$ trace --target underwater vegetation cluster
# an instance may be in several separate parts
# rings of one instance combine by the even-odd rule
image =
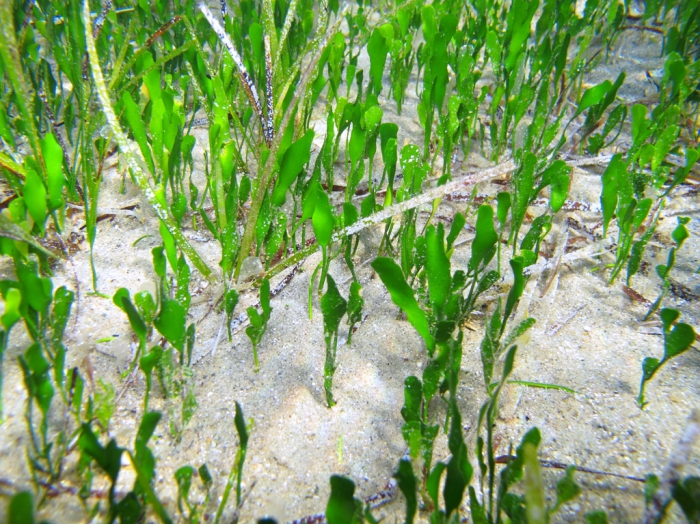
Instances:
[[[154,432],[164,422],[174,443],[180,443],[199,407],[194,357],[200,320],[194,319],[195,287],[203,281],[219,290],[206,314],[224,318],[219,335],[231,342],[244,327],[254,353],[253,375],[261,370],[258,352],[274,319],[272,302],[315,253],[321,257],[309,275],[308,310],[320,308],[325,348],[322,382],[328,413],[344,400],[334,397],[334,378],[343,356],[338,347],[351,345],[367,315],[360,269],[376,273],[400,315],[420,338],[427,364],[403,380],[402,433],[407,453],[397,459],[392,479],[383,491],[361,500],[349,476],[332,475],[326,511],[294,522],[377,522],[377,508],[402,494],[404,522],[542,523],[559,520],[561,508],[583,493],[574,476],[587,470],[539,459],[540,429],[532,428],[504,454],[498,454],[499,401],[509,384],[574,392],[558,384],[512,380],[519,344],[537,322],[527,314],[515,315],[532,273],[546,267],[555,274],[567,253],[568,232],[558,253],[547,253],[546,241],[568,211],[592,205],[600,223],[592,230],[577,225],[589,244],[609,240],[605,251],[586,254],[599,262],[588,277],[620,285],[631,299],[646,306],[644,321],[655,321],[664,355],[639,361],[638,408],[660,401],[645,390],[666,365],[698,344],[690,313],[667,304],[680,293],[677,262],[693,232],[690,213],[669,214],[666,209],[679,192],[696,198],[699,182],[700,4],[683,0],[635,2],[551,0],[356,0],[240,0],[212,5],[186,0],[56,1],[0,0],[0,249],[5,278],[0,281],[0,429],[23,424],[27,480],[0,477],[0,507],[9,523],[62,520],[51,512],[52,499],[67,497],[84,510],[85,521],[237,522],[245,502],[244,467],[253,427],[237,401],[232,409],[238,444],[228,473],[185,465],[174,471],[177,500],[164,500],[159,491]],[[112,218],[100,213],[101,188],[110,169],[122,176],[122,188],[134,187],[153,212],[152,289],[119,288],[111,297],[100,292],[100,267],[95,261],[99,222]],[[116,387],[73,361],[66,333],[84,289],[54,284],[56,273],[72,264],[78,219],[86,241],[91,271],[90,292],[122,311],[133,333],[133,351]],[[700,434],[700,409],[692,411],[667,469],[644,477],[645,522],[663,522],[674,508],[691,523],[700,522],[700,477],[681,473]],[[645,72],[654,95],[635,101],[622,97],[628,74],[590,81],[627,32],[651,33],[661,41],[662,70]],[[482,333],[478,348],[485,399],[467,438],[459,394],[466,329]],[[110,432],[116,404],[137,375],[146,381],[130,443]],[[579,166],[598,167],[599,202],[576,202],[570,191]],[[2,381],[11,365],[21,370],[24,417],[6,416],[2,398],[11,388]],[[664,261],[650,270],[649,245],[658,245],[660,223],[674,219]],[[396,121],[412,108],[423,138],[416,143]],[[197,251],[191,231],[217,245],[218,265]],[[633,287],[634,279],[651,272],[657,294],[649,300]],[[369,230],[380,232],[366,267],[357,254]],[[551,494],[542,479],[545,468],[564,469]],[[586,512],[588,524],[608,522],[605,510]],[[119,475],[127,468],[134,474],[130,488],[119,487]],[[152,409],[153,394],[167,399],[166,410]],[[479,193],[484,183],[499,180],[495,194]],[[343,283],[330,265],[340,265],[352,276]],[[438,461],[435,447],[442,442],[450,458]],[[464,170],[476,156],[488,167]]]

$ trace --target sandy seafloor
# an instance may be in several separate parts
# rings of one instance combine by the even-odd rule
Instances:
[[[215,479],[213,501],[208,510],[213,516],[238,446],[233,418],[236,400],[253,423],[244,471],[246,498],[240,514],[244,523],[269,514],[282,522],[323,511],[328,497],[330,474],[343,474],[354,479],[359,497],[371,495],[384,487],[406,449],[401,433],[404,378],[421,374],[428,357],[417,333],[398,313],[387,292],[366,262],[375,256],[382,229],[378,226],[364,233],[356,259],[367,315],[349,345],[339,346],[334,388],[337,406],[327,409],[323,392],[324,341],[321,312],[315,297],[312,321],[307,314],[309,276],[320,260],[320,253],[308,258],[292,281],[272,302],[273,311],[268,330],[259,348],[261,371],[254,374],[251,343],[241,329],[230,344],[224,334],[213,352],[222,317],[210,310],[218,287],[194,275],[189,322],[198,321],[194,369],[198,410],[178,443],[168,432],[168,405],[156,385],[150,407],[165,412],[150,444],[157,458],[156,490],[172,514],[176,514],[177,489],[172,475],[179,466],[207,464]],[[575,390],[577,394],[511,385],[504,390],[495,431],[500,444],[496,453],[505,454],[532,426],[541,429],[540,458],[636,477],[663,472],[692,408],[700,408],[700,358],[693,348],[664,367],[647,387],[648,406],[641,411],[636,402],[644,357],[664,354],[658,323],[640,323],[647,308],[631,300],[620,287],[625,278],[608,287],[604,265],[614,260],[609,253],[598,259],[584,257],[562,264],[550,286],[551,272],[532,274],[511,325],[529,315],[538,323],[520,343],[512,379],[558,384]],[[131,447],[140,418],[145,382],[140,372],[126,388],[119,378],[133,352],[133,338],[126,316],[108,299],[91,295],[91,275],[86,241],[77,253],[57,266],[53,286],[65,285],[79,294],[66,334],[67,366],[79,366],[85,377],[90,365],[95,382],[100,378],[123,390],[108,431],[121,445]],[[115,168],[106,172],[100,195],[100,214],[116,210],[116,218],[99,222],[95,253],[100,292],[110,296],[122,286],[134,293],[154,285],[150,250],[160,243],[156,217],[136,187],[127,179],[125,195],[119,193],[123,175]],[[24,451],[27,440],[24,413],[26,397],[17,357],[27,346],[27,338],[16,328],[5,356],[3,396],[7,419],[0,432],[0,479],[19,489],[31,486]],[[643,483],[614,477],[577,473],[584,493],[554,516],[554,522],[583,522],[586,511],[605,509],[610,522],[639,522],[644,509]],[[656,89],[646,78],[645,70],[660,75],[659,34],[630,30],[623,34],[608,62],[600,65],[587,79],[587,86],[628,72],[619,96],[627,102],[653,95]],[[692,292],[684,298],[671,294],[664,305],[680,308],[682,321],[700,327],[700,277],[693,273],[700,265],[697,180],[678,188],[665,212],[691,216],[689,239],[680,251],[672,277]],[[478,346],[483,334],[483,316],[473,316],[466,329],[459,396],[467,445],[473,452],[478,409],[486,398]],[[676,217],[664,217],[646,253],[647,270],[633,278],[633,288],[652,301],[661,289],[653,267],[666,261]],[[422,144],[414,87],[409,87],[402,117],[397,116],[393,100],[383,104],[384,119],[399,123],[399,142]],[[570,196],[575,201],[599,205],[601,167],[575,169]],[[601,236],[601,214],[595,211],[558,212],[544,249],[552,254],[560,250],[564,220],[571,216]],[[73,496],[50,498],[39,515],[53,522],[84,522],[88,515]],[[220,248],[204,228],[184,227],[185,234],[211,267],[218,267]],[[593,253],[610,244],[610,239],[593,242],[569,231],[570,250]],[[388,516],[387,523],[403,520],[403,498],[399,495],[394,502],[375,511],[375,516]],[[458,241],[467,241],[453,254],[453,269],[467,265],[471,233],[465,228]],[[487,165],[476,144],[471,155],[457,165],[456,175]],[[343,262],[331,264],[331,273],[347,297],[350,275]],[[125,459],[118,483],[121,494],[129,490],[135,475]],[[543,470],[550,503],[561,471]],[[700,448],[694,450],[683,474],[700,474]],[[66,228],[82,235],[83,215],[77,212]],[[448,458],[444,434],[437,439],[436,458]],[[443,402],[436,398],[430,408],[439,421],[444,418]],[[201,159],[206,130],[198,130],[196,155]],[[444,204],[440,213],[448,217],[465,204]],[[492,312],[499,285],[488,296],[483,311]],[[485,182],[478,192],[493,195],[501,186]],[[9,498],[0,496],[0,519],[4,519]],[[0,275],[12,279],[11,267],[5,259]],[[73,454],[65,476],[67,486],[72,481]],[[667,521],[684,521],[676,508]],[[247,294],[241,302],[252,303],[256,297]],[[104,344],[96,341],[109,336],[116,338]],[[57,411],[52,420],[57,425],[61,418]],[[138,203],[133,212],[121,209]],[[317,133],[316,149],[323,141]]]

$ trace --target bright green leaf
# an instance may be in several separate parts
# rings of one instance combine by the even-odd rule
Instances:
[[[28,212],[41,231],[43,231],[47,213],[47,192],[43,182],[37,173],[32,169],[27,169],[26,177],[24,187],[24,197]]]
[[[426,245],[427,249],[426,268],[428,279],[428,287],[430,295],[430,300],[433,307],[439,315],[448,298],[451,284],[451,276],[450,263],[445,253],[444,240],[444,231],[443,226],[440,222],[437,229],[433,225],[429,226],[426,232]]]
[[[154,321],[155,328],[177,349],[181,352],[184,351],[186,314],[185,308],[177,301],[172,299],[165,299],[162,304],[160,312]]]
[[[587,109],[599,103],[612,88],[613,86],[609,80],[605,80],[604,82],[588,89],[584,93],[582,97],[577,110],[574,116],[574,118]]]
[[[312,218],[312,223],[315,235],[319,245],[326,247],[330,242],[332,235],[334,223],[333,213],[328,196],[324,191],[317,192],[317,198]]]
[[[280,170],[274,190],[272,194],[272,203],[276,206],[281,206],[286,201],[286,193],[291,185],[301,173],[304,167],[308,162],[310,158],[310,152],[312,141],[314,137],[314,130],[309,130],[300,138],[291,145],[286,151],[280,163]]]
[[[432,352],[434,345],[434,339],[431,334],[425,314],[416,301],[413,291],[406,282],[400,267],[391,258],[379,257],[371,264],[375,271],[379,274],[380,278],[389,291],[393,302],[405,312],[409,321],[422,337],[425,341],[429,351]]]
[[[488,205],[481,205],[478,210],[476,225],[476,234],[472,244],[472,252],[468,266],[470,272],[477,271],[480,266],[488,264],[491,259],[495,254],[498,237],[494,227],[493,216],[493,208]]]

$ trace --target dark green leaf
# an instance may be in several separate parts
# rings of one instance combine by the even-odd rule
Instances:
[[[631,286],[631,278],[637,273],[641,266],[643,256],[647,244],[652,237],[655,231],[656,221],[654,221],[651,227],[649,227],[638,241],[633,243],[630,256],[628,263],[627,276],[627,285]]]
[[[173,236],[168,229],[165,222],[161,221],[159,229],[163,242],[163,245],[168,262],[173,270],[173,271],[177,271],[177,253],[175,240]]]
[[[526,266],[534,264],[539,252],[540,243],[551,229],[552,223],[552,215],[546,212],[533,220],[530,228],[523,239],[520,246],[521,252]],[[532,251],[533,255],[528,255],[527,251]]]
[[[627,113],[627,106],[623,104],[619,104],[611,111],[604,125],[602,136],[607,137],[610,133],[618,124],[626,119]]]
[[[522,479],[524,463],[524,447],[529,444],[534,446],[536,448],[539,444],[541,440],[541,435],[538,428],[532,428],[523,436],[521,442],[516,451],[516,458],[509,463],[507,467],[507,473],[501,476],[509,487]]]
[[[356,167],[358,163],[364,156],[367,139],[367,133],[361,124],[362,114],[362,108],[359,103],[354,105],[352,130],[350,135],[350,139],[348,145],[348,155],[350,159],[353,174],[357,172]],[[355,178],[351,176],[351,180],[348,185],[350,189],[350,192],[354,193],[354,189],[360,181],[352,179]],[[358,167],[364,170],[364,165]]]
[[[244,175],[241,180],[240,184],[239,193],[239,204],[242,205],[247,202],[251,189],[251,181],[249,177]]]
[[[646,198],[639,201],[635,209],[632,217],[631,230],[630,232],[633,233],[637,231],[641,226],[644,221],[647,217],[652,205],[652,198]]]
[[[325,513],[328,524],[352,524],[355,520],[356,512],[358,512],[358,506],[353,496],[355,488],[354,482],[349,478],[336,475],[332,475],[330,480],[331,492]]]
[[[309,130],[300,138],[291,145],[284,154],[280,164],[280,169],[275,188],[272,194],[272,203],[276,206],[281,206],[285,202],[288,189],[300,174],[310,158],[310,152],[312,141],[314,137],[314,130]]]
[[[152,249],[152,255],[153,265],[155,273],[159,276],[162,281],[166,282],[166,259],[164,255],[164,246],[158,246]],[[212,233],[216,235],[216,231],[212,223]],[[205,216],[207,215],[202,210],[202,215]],[[119,304],[117,304],[120,308]]]
[[[181,223],[183,218],[187,212],[187,199],[184,194],[179,193],[173,198],[173,202],[170,206],[170,210],[173,214],[178,225]]]
[[[347,202],[343,204],[343,208],[344,226],[347,227],[352,225],[356,223],[359,218],[359,215],[357,209],[354,204],[350,203],[351,202]]]
[[[658,370],[660,361],[657,359],[652,357],[648,357],[643,360],[642,370],[643,368],[643,381],[647,381],[651,379],[654,373]]]
[[[645,502],[648,507],[652,502],[654,497],[660,486],[660,480],[657,475],[653,474],[648,474],[645,479],[645,483],[644,492]]]
[[[20,358],[25,376],[25,382],[30,395],[35,398],[43,414],[46,415],[50,409],[54,391],[52,384],[49,378],[50,363],[43,356],[41,347],[38,343],[34,343],[28,348],[23,357]],[[27,369],[24,369],[25,365]]]
[[[194,475],[194,468],[191,466],[183,466],[175,471],[175,480],[177,483],[178,490],[180,491],[180,499],[186,500],[190,492],[190,488],[192,485],[192,475]]]
[[[680,354],[689,349],[692,344],[696,340],[696,336],[693,327],[684,323],[679,323],[674,326],[672,331],[665,337],[664,346],[665,355],[664,359],[667,360]]]
[[[700,477],[688,477],[679,481],[672,486],[671,493],[674,500],[678,503],[689,523],[697,524],[700,520]]]
[[[399,463],[398,470],[394,476],[397,480],[398,486],[406,500],[406,516],[405,520],[406,524],[411,524],[415,516],[417,509],[417,481],[414,474],[411,461],[407,459],[402,459]]]
[[[260,300],[261,308],[263,312],[263,318],[265,324],[269,320],[272,309],[270,305],[270,283],[269,279],[263,279],[260,290]]]
[[[585,514],[586,524],[608,524],[607,515],[604,510],[599,510],[595,511],[589,512]]]
[[[361,203],[361,214],[362,218],[368,217],[375,212],[376,202],[375,192],[371,192]]]
[[[389,50],[389,45],[393,39],[393,26],[390,24],[385,24],[374,29],[367,45],[367,49],[370,59],[370,73],[373,83],[374,93],[378,95],[381,91],[383,78],[383,71],[385,66],[387,54]]]
[[[469,493],[470,503],[471,519],[474,524],[489,524],[486,514],[485,508],[480,504],[473,486],[469,486],[468,489]]]
[[[663,308],[660,313],[660,316],[662,320],[664,331],[667,335],[672,325],[679,317],[680,313],[678,310],[670,308]]]
[[[34,506],[33,497],[31,493],[27,491],[17,493],[13,496],[10,502],[7,517],[7,524],[34,524]]]
[[[672,237],[674,241],[677,245],[677,249],[680,249],[685,241],[690,236],[686,227],[685,226],[689,221],[689,217],[678,217],[678,224],[672,233]]]
[[[648,132],[651,125],[650,121],[646,120],[647,107],[641,104],[635,104],[632,108],[632,129],[631,127],[633,145],[636,147],[640,145],[648,136]]]
[[[246,309],[249,321],[251,325],[246,331],[252,329],[259,330],[263,327],[262,317],[255,308],[252,306]]]
[[[447,472],[443,494],[445,502],[445,512],[448,518],[452,515],[454,511],[458,511],[462,501],[465,488],[469,484],[473,471],[468,459],[468,452],[462,436],[461,417],[458,407],[453,402],[451,428],[449,438],[449,446],[452,456],[447,466]]]
[[[37,375],[43,375],[47,373],[50,368],[50,364],[45,358],[40,344],[38,342],[29,346],[25,353],[24,358],[25,358],[30,370]]]
[[[501,304],[499,298],[498,306],[492,315],[490,320],[486,325],[485,334],[480,346],[480,354],[482,363],[485,385],[488,388],[491,382],[494,364],[500,349],[500,339],[502,323],[501,320]]]
[[[620,154],[615,154],[611,160],[602,176],[602,191],[600,199],[603,213],[604,235],[606,234],[609,223],[616,210],[618,202],[618,181],[623,175],[627,167]]]
[[[350,287],[350,293],[348,301],[348,318],[347,322],[350,327],[348,335],[348,344],[350,344],[352,334],[355,324],[362,320],[362,311],[364,304],[364,300],[361,293],[362,289],[361,285],[357,282],[353,281]]]
[[[0,102],[0,137],[13,149],[15,150],[16,144],[13,131],[9,123],[9,114],[6,105]],[[0,75],[4,74],[2,61],[0,59]]]
[[[83,423],[81,433],[78,441],[78,445],[82,451],[94,459],[108,476],[115,483],[121,466],[121,455],[124,449],[118,448],[114,439],[110,440],[106,448],[102,447],[88,424]]]
[[[495,270],[491,270],[484,275],[479,281],[477,291],[479,295],[487,290],[500,279],[500,274]]]
[[[517,346],[513,346],[508,349],[504,362],[504,366],[502,376],[502,383],[504,383],[512,371],[514,363],[515,355],[516,357]]]
[[[186,354],[187,358],[186,362],[181,362],[182,366],[186,364],[189,367],[191,364],[191,359],[195,341],[196,339],[196,324],[192,323],[187,327],[186,334]]]
[[[561,208],[567,199],[570,183],[570,174],[572,170],[564,161],[558,160],[553,163],[548,169],[543,172],[538,192],[547,185],[551,186],[550,201],[553,213],[557,213]]]
[[[144,290],[135,294],[134,299],[134,303],[142,320],[147,324],[151,324],[153,321],[157,312],[157,306],[152,296],[148,290]]]
[[[236,429],[239,436],[241,448],[246,450],[248,441],[248,434],[246,426],[242,409],[239,403],[236,401],[236,411],[234,420]]]
[[[442,474],[447,466],[442,462],[438,462],[430,473],[427,479],[426,484],[427,490],[435,508],[439,508],[439,491],[440,481]]]
[[[507,298],[503,318],[504,320],[502,329],[504,329],[508,318],[509,318],[517,302],[520,298],[524,290],[524,281],[523,272],[524,264],[521,257],[516,257],[510,260],[510,264],[513,272],[514,280],[513,284]]]
[[[202,482],[207,488],[211,485],[213,481],[213,477],[212,477],[206,464],[204,464],[198,468],[199,475]]]
[[[162,348],[156,346],[150,351],[141,357],[139,361],[139,365],[146,375],[149,376],[156,365],[158,364],[158,360],[162,357]]]
[[[449,233],[446,239],[448,252],[452,248],[453,244],[464,227],[466,223],[466,217],[461,213],[457,213],[454,217]]]
[[[145,515],[144,510],[136,494],[131,490],[116,506],[116,510],[115,512],[118,517],[121,524],[138,524],[143,521]]]
[[[428,5],[422,8],[422,29],[424,38],[427,43],[432,46],[433,43],[437,34],[437,25],[436,23],[437,19],[433,5]]]
[[[679,128],[677,125],[669,125],[671,126],[665,127],[661,134],[658,138],[655,145],[651,166],[652,171],[657,171],[670,151],[678,136]]]
[[[347,310],[347,301],[341,295],[338,290],[334,279],[328,274],[327,292],[321,299],[321,308],[324,319],[324,332],[328,334],[337,332],[341,321]]]
[[[94,394],[94,412],[102,427],[107,428],[115,409],[115,390],[113,385],[104,381],[101,377],[98,380],[98,387]]]
[[[422,445],[421,422],[416,420],[416,421],[407,422],[403,424],[401,429],[404,440],[408,446],[410,455],[413,458],[418,458],[422,449]]]
[[[64,331],[69,318],[74,297],[74,293],[62,286],[54,293],[53,308],[53,339],[54,343],[60,343],[63,337]]]
[[[444,375],[447,364],[448,351],[443,346],[441,353],[437,357],[430,360],[426,366],[423,373],[423,395],[427,405],[438,390],[440,385],[443,380]]]
[[[143,415],[135,440],[134,448],[135,458],[138,465],[145,454],[148,442],[152,436],[158,423],[162,416],[160,412],[148,412]]]
[[[581,489],[574,479],[574,474],[576,470],[576,466],[567,467],[565,476],[558,481],[556,488],[557,498],[556,505],[557,507],[571,500],[576,497],[581,493]]]
[[[420,380],[414,376],[410,376],[405,379],[404,394],[404,406],[401,410],[401,414],[405,422],[415,422],[420,420],[420,410],[422,399],[422,385]]]
[[[537,159],[534,154],[527,152],[523,160],[521,167],[516,172],[514,176],[515,196],[515,200],[512,205],[512,230],[511,235],[513,243],[517,242],[517,236],[525,215],[532,196],[534,184],[534,171]]]
[[[646,403],[645,400],[645,388],[646,384],[653,376],[660,367],[661,365],[659,359],[651,357],[647,357],[643,360],[642,367],[642,371],[643,373],[640,386],[640,391],[637,400],[639,406],[643,408]]]
[[[265,192],[263,200],[261,204],[259,213],[255,229],[257,239],[260,243],[265,242],[268,237],[268,233],[272,224],[274,216],[268,192]]]
[[[43,278],[38,275],[38,264],[34,261],[23,262],[22,260],[17,260],[15,267],[17,273],[17,277],[21,284],[22,290],[22,299],[27,301],[30,307],[41,314],[45,314],[52,300],[53,286],[50,278]]]

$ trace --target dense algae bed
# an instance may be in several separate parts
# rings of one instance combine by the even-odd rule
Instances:
[[[216,304],[224,286],[193,273],[187,323],[197,323],[191,370],[197,409],[178,440],[167,426],[177,419],[181,399],[166,399],[155,379],[148,408],[165,414],[149,444],[156,461],[155,491],[170,515],[177,515],[178,492],[173,473],[183,465],[207,465],[214,478],[209,514],[213,516],[240,443],[233,423],[236,401],[252,421],[242,485],[246,497],[238,518],[248,522],[269,514],[281,522],[324,511],[329,494],[329,476],[340,473],[354,480],[360,498],[382,491],[407,448],[402,433],[405,378],[421,375],[430,361],[425,343],[395,305],[371,266],[383,238],[383,224],[362,231],[354,263],[364,299],[363,320],[347,346],[348,326],[342,323],[333,392],[337,405],[328,410],[323,385],[325,342],[322,310],[315,291],[309,320],[309,282],[322,259],[320,252],[305,258],[290,280],[285,272],[272,280],[273,289],[281,280],[287,284],[273,299],[269,325],[258,349],[261,371],[254,373],[252,344],[241,326],[229,344]],[[591,161],[573,169],[567,204],[555,214],[510,325],[531,316],[538,322],[521,338],[511,380],[555,384],[574,391],[509,384],[503,389],[495,431],[495,455],[505,455],[532,426],[541,429],[540,459],[641,478],[663,472],[699,398],[697,350],[693,349],[674,359],[648,384],[646,409],[637,406],[642,359],[662,354],[661,323],[640,321],[648,308],[621,289],[622,280],[608,286],[606,266],[614,261],[615,232],[602,237],[601,176],[607,165]],[[54,265],[53,288],[64,285],[78,295],[65,332],[66,369],[77,367],[96,396],[102,382],[115,385],[114,411],[101,441],[114,437],[120,446],[131,447],[140,422],[146,385],[143,372],[120,378],[135,356],[136,340],[126,315],[108,299],[89,293],[92,281],[89,247],[84,236],[85,215],[77,207],[66,218],[64,238],[76,239],[71,257]],[[119,288],[156,291],[151,250],[161,244],[158,216],[114,156],[107,160],[100,184],[94,257],[100,292],[111,298]],[[589,87],[628,74],[617,95],[624,104],[654,97],[664,65],[661,36],[653,31],[623,30],[608,57],[584,76],[583,85]],[[9,494],[33,488],[24,450],[29,445],[25,417],[27,395],[17,358],[30,346],[29,337],[16,327],[4,356],[3,396],[5,419],[0,437],[3,489]],[[462,430],[473,464],[479,410],[486,399],[480,352],[484,318],[493,314],[499,295],[505,301],[513,278],[504,268],[502,279],[482,297],[478,310],[465,322],[459,387],[455,399],[462,415]],[[583,494],[559,510],[554,521],[579,522],[587,511],[605,509],[611,522],[640,522],[644,511],[644,484],[611,476],[576,473]],[[695,216],[698,207],[696,174],[671,194],[645,256],[645,268],[633,278],[633,289],[652,301],[660,291],[660,281],[653,267],[666,261],[677,216]],[[691,235],[677,254],[673,289],[663,305],[681,310],[683,322],[698,326],[697,269],[700,265],[697,219],[686,224]],[[379,99],[384,121],[398,124],[398,145],[424,143],[416,89],[422,79],[412,72],[400,117],[388,95],[391,80],[387,69]],[[65,493],[47,498],[36,514],[51,521],[86,521],[89,515],[72,492],[80,487],[76,451],[68,455],[60,486]],[[466,202],[469,189],[445,199],[433,220],[450,225],[456,213],[470,210],[451,259],[453,270],[468,267],[477,206]],[[200,222],[197,230],[185,219],[180,230],[211,269],[222,259],[221,245]],[[314,134],[310,167],[325,146],[327,89],[322,92],[309,121]],[[454,178],[493,166],[475,137],[469,156],[456,155]],[[193,183],[202,190],[207,183],[203,152],[210,137],[207,128],[195,128]],[[477,186],[478,202],[489,202],[507,186],[510,173]],[[328,269],[346,298],[353,276],[341,256]],[[118,499],[133,488],[135,468],[124,457],[116,488]],[[402,521],[405,503],[400,495],[395,502],[374,512]],[[334,167],[336,185],[346,185],[345,148],[343,144]],[[625,125],[618,140],[600,155],[628,150],[632,138]],[[699,475],[700,454],[693,448],[682,475]],[[433,419],[444,424],[447,403],[436,397],[430,406]],[[54,405],[49,418],[52,435],[61,429],[65,415]],[[444,434],[436,439],[435,460],[446,460],[450,455]],[[562,473],[544,468],[543,475],[548,497]],[[236,315],[258,299],[255,291],[241,294]],[[109,481],[97,472],[92,489],[104,497]],[[371,70],[370,60],[364,47],[358,56],[357,69]],[[426,204],[416,218],[420,233],[431,212]],[[11,259],[3,260],[3,278],[16,279]],[[531,205],[524,229],[545,209]],[[495,78],[487,67],[479,85],[492,85]],[[379,179],[384,165],[377,154],[373,171]],[[677,506],[667,521],[684,521]],[[330,196],[339,209],[344,196],[337,191]],[[9,498],[0,497],[0,514],[5,515]],[[442,157],[438,154],[433,174],[442,173]],[[508,269],[509,248],[505,248],[501,265]],[[231,501],[223,514],[231,519],[235,508]],[[9,184],[3,188],[7,197],[15,192]],[[293,206],[281,209],[291,217]],[[348,99],[358,96],[354,85]]]

